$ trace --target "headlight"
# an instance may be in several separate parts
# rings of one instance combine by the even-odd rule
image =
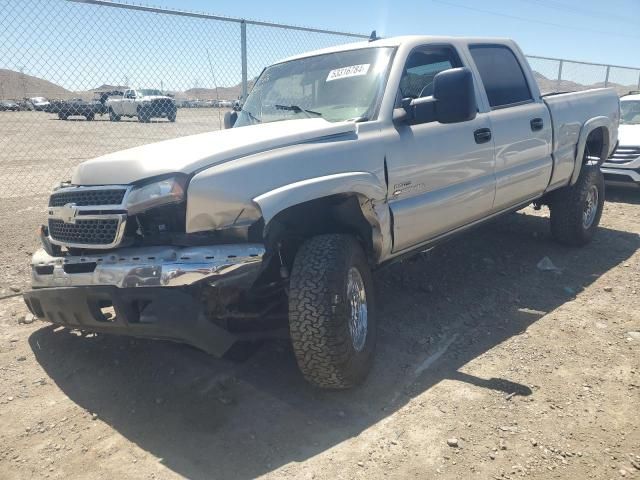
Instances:
[[[178,203],[184,201],[187,180],[186,176],[179,175],[144,185],[135,188],[129,193],[127,201],[127,210],[130,215],[136,214],[158,206],[174,203]]]

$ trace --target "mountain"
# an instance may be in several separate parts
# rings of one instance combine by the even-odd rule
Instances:
[[[7,99],[20,99],[41,96],[49,98],[69,99],[73,97],[74,93],[64,88],[49,81],[40,78],[14,71],[5,69],[0,69],[0,97]]]

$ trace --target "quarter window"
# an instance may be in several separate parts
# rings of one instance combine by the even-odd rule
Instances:
[[[497,45],[470,46],[470,52],[479,71],[491,107],[495,108],[519,104],[532,101],[532,96],[522,68],[513,52],[508,47]]]

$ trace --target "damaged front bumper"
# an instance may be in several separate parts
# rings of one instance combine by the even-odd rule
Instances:
[[[39,318],[67,327],[90,331],[172,340],[190,344],[215,355],[222,356],[239,338],[216,325],[208,319],[200,302],[192,295],[187,287],[202,283],[214,287],[228,286],[249,289],[261,271],[265,250],[261,244],[239,244],[198,247],[156,247],[123,249],[87,255],[54,257],[41,250],[35,253],[32,260],[32,290],[24,294],[25,301],[31,312]]]

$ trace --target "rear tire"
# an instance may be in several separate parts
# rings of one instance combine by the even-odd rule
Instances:
[[[566,187],[554,193],[549,205],[551,213],[551,233],[556,240],[563,244],[573,246],[582,246],[588,244],[592,239],[597,229],[602,213],[605,197],[605,187],[603,175],[598,165],[583,165],[577,181],[573,186]]]
[[[62,113],[58,113],[58,118],[61,120],[65,120],[65,122],[68,118],[67,115],[66,115]]]
[[[149,123],[150,121],[150,112],[149,112],[142,108],[138,108],[137,113],[138,121],[141,123]]]
[[[111,122],[116,122],[120,121],[121,117],[115,114],[115,113],[112,108],[109,108],[108,114],[109,112],[109,118]]]
[[[300,248],[295,258],[290,279],[289,302],[289,321],[291,338],[298,365],[304,376],[309,382],[321,388],[338,389],[349,388],[363,381],[371,368],[376,341],[377,327],[375,314],[373,282],[366,255],[355,238],[349,235],[329,234],[314,237],[306,241]]]
[[[177,112],[175,111],[173,111],[168,113],[167,118],[171,123],[175,122],[177,117]]]
[[[95,118],[95,114],[90,114],[85,117],[87,121],[93,121]]]

